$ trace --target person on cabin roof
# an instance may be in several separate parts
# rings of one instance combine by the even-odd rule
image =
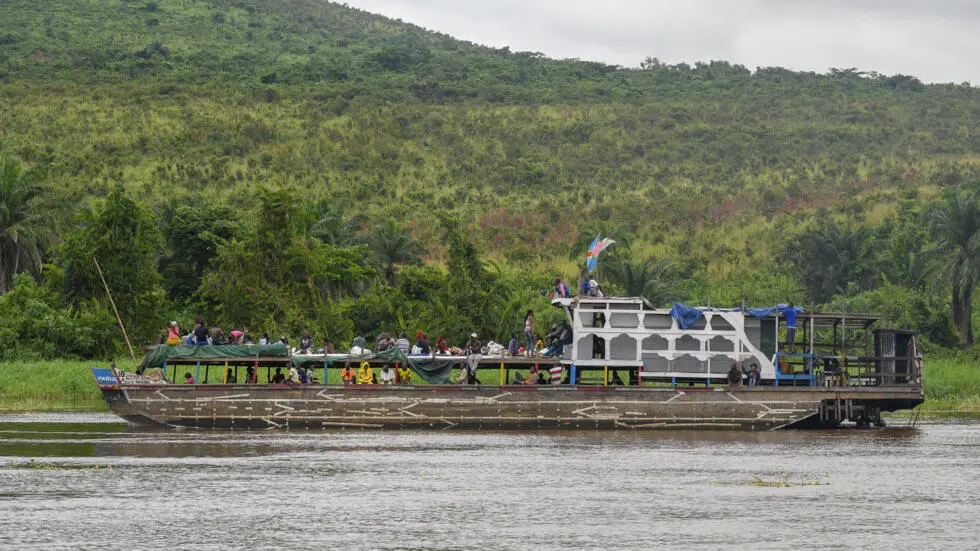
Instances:
[[[197,323],[193,332],[195,344],[200,345],[205,345],[209,344],[208,340],[209,336],[209,332],[207,328],[201,323]]]
[[[259,345],[266,345],[270,344],[270,342],[269,337],[267,332],[263,332],[259,340]]]
[[[297,371],[296,367],[291,365],[288,372],[289,373],[288,377],[287,382],[291,384],[301,384],[301,382],[298,371]]]
[[[407,366],[400,366],[398,369],[398,376],[399,384],[412,384],[412,373],[411,369]]]
[[[533,310],[528,310],[524,322],[524,330],[526,355],[529,356],[533,355],[534,347],[534,314]]]
[[[426,334],[421,331],[417,333],[417,340],[416,345],[418,348],[420,354],[424,354],[426,355],[431,354],[431,345],[429,340]]]
[[[566,298],[570,297],[570,292],[566,284],[559,278],[555,278],[554,282],[555,288],[555,297]]]
[[[443,335],[438,335],[435,345],[435,352],[442,355],[449,354],[449,348],[447,344]]]
[[[517,338],[517,334],[515,332],[512,336],[508,344],[507,351],[512,356],[518,356],[520,352],[519,350],[519,346]]]
[[[386,365],[382,367],[381,378],[381,384],[386,385],[393,384],[394,382],[395,374],[396,373]]]
[[[739,362],[732,362],[731,367],[728,373],[727,378],[729,385],[734,386],[742,386],[742,371],[738,363]]]
[[[237,384],[237,379],[235,376],[232,368],[228,368],[226,372],[225,379],[225,384]]]
[[[396,347],[401,350],[404,354],[408,354],[410,349],[410,344],[407,338],[405,333],[403,331],[395,343]]]
[[[751,363],[747,378],[749,387],[754,387],[759,384],[760,376],[758,365],[754,363]]]
[[[251,345],[255,344],[247,329],[243,329],[242,340],[242,344],[247,345]]]
[[[282,372],[282,367],[276,367],[274,375],[270,382],[272,384],[280,384],[284,383],[286,379],[284,374]]]
[[[356,372],[349,364],[345,364],[345,365],[341,372],[341,377],[344,385],[351,385],[355,383]]]
[[[228,333],[230,337],[230,343],[235,345],[239,345],[243,344],[244,332],[240,330],[232,330]]]
[[[323,348],[319,351],[324,354],[335,354],[335,350],[334,345],[330,342],[328,338],[324,337],[323,340]]]
[[[374,375],[373,370],[368,362],[362,362],[359,369],[357,373],[357,384],[373,384],[374,380]]]
[[[313,341],[308,331],[303,331],[303,334],[300,340],[300,354],[310,354],[313,345]]]
[[[376,352],[383,352],[389,350],[394,347],[394,341],[388,332],[380,332],[376,340],[375,347]]]
[[[219,327],[215,327],[209,331],[210,341],[212,344],[219,345],[223,345],[228,344],[227,338],[224,332]]]
[[[189,372],[185,372],[184,379],[185,377],[185,384],[195,384],[195,379]]]
[[[467,342],[464,347],[464,353],[468,355],[473,354],[480,354],[482,349],[482,344],[477,335],[474,331],[470,336]]]
[[[170,346],[178,345],[181,343],[180,328],[176,321],[171,321],[168,330],[167,335],[166,344]]]
[[[589,286],[588,295],[590,297],[596,297],[601,298],[605,296],[599,285],[595,279],[590,279],[588,282],[588,288]]]
[[[778,307],[779,312],[784,316],[786,328],[786,345],[787,349],[794,353],[796,352],[795,341],[795,337],[797,322],[797,316],[798,314],[791,300],[785,307]]]
[[[279,342],[279,343],[287,346],[288,348],[288,341],[287,337],[283,335],[283,336],[280,337]]]

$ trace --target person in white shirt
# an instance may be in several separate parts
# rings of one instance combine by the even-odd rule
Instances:
[[[395,374],[394,371],[387,366],[383,366],[381,374],[381,384],[385,385],[394,383]]]

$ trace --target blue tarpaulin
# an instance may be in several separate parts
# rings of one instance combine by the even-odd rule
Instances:
[[[699,320],[706,309],[687,306],[680,303],[674,302],[670,313],[672,317],[678,321],[678,326],[682,329],[687,329]],[[780,310],[787,308],[787,304],[779,304],[771,307],[755,308],[739,308],[716,310],[728,312],[742,311],[751,316],[758,318],[770,317],[779,314]],[[805,308],[794,306],[795,312],[805,312]]]

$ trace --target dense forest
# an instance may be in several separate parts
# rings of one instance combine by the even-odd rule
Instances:
[[[119,354],[122,338],[93,259],[97,258],[121,316],[137,344],[151,341],[168,321],[204,317],[215,325],[294,336],[304,329],[344,344],[357,334],[421,330],[459,340],[472,331],[503,341],[519,327],[526,309],[539,311],[539,328],[558,318],[545,297],[555,276],[576,282],[588,242],[599,232],[618,241],[599,264],[599,278],[609,292],[646,296],[656,304],[766,305],[790,299],[811,309],[883,312],[891,324],[920,328],[932,346],[972,346],[973,303],[980,265],[980,92],[968,83],[925,85],[914,77],[832,67],[823,75],[771,67],[751,69],[721,61],[670,65],[648,56],[636,69],[485,47],[321,0],[3,0],[0,8],[0,193],[0,357],[105,357]]]

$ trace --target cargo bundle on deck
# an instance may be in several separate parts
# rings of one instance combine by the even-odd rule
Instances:
[[[768,430],[789,427],[833,427],[849,421],[861,426],[882,424],[881,413],[911,408],[923,402],[921,361],[913,331],[875,327],[881,318],[868,314],[809,312],[785,306],[753,309],[694,308],[675,303],[672,309],[656,309],[644,298],[616,297],[555,298],[551,304],[563,310],[572,334],[570,341],[556,357],[514,356],[492,349],[466,355],[407,355],[397,349],[375,354],[294,354],[285,346],[159,346],[152,350],[137,373],[93,368],[100,390],[114,412],[133,423],[209,428],[500,428],[602,428],[643,429],[688,428]],[[373,374],[388,367],[390,384],[327,384],[332,373],[360,368],[365,362]],[[309,383],[273,382],[276,368],[281,373],[291,368],[307,370]],[[182,373],[207,382],[211,369],[220,369],[223,384],[180,384]]]

